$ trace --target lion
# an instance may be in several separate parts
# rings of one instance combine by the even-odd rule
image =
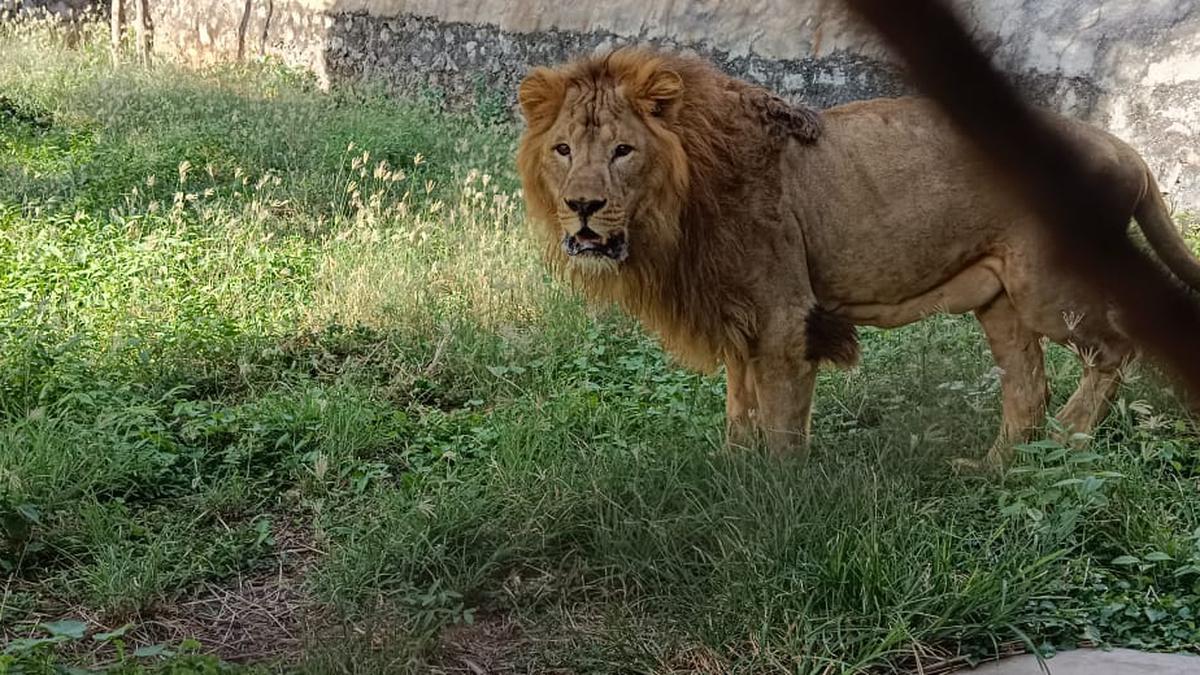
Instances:
[[[1053,265],[1048,237],[1027,207],[997,188],[993,174],[931,101],[918,97],[874,99],[816,111],[786,102],[766,90],[726,75],[704,60],[649,49],[627,48],[529,72],[519,86],[518,101],[526,125],[515,157],[527,211],[548,265],[594,301],[616,303],[643,323],[681,363],[704,372],[726,368],[726,445],[746,446],[762,439],[772,455],[803,455],[808,451],[814,383],[820,365],[853,366],[859,357],[856,326],[899,327],[937,313],[975,313],[1001,373],[1002,429],[984,459],[985,466],[1004,466],[1014,445],[1040,433],[1049,400],[1042,337],[1071,347],[1084,361],[1078,388],[1055,416],[1065,434],[1088,434],[1103,419],[1121,381],[1121,370],[1137,353],[1104,296]],[[1173,223],[1151,172],[1136,150],[1103,130],[1047,111],[1040,111],[1086,158],[1087,170],[1103,174],[1160,259],[1181,282],[1200,290],[1200,267]]]

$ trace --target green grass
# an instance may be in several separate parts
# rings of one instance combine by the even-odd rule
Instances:
[[[113,67],[100,47],[65,50],[41,28],[0,28],[0,491],[0,665],[38,673],[56,663],[183,672],[232,668],[205,654],[305,672],[428,672],[486,652],[516,672],[847,672],[905,670],[917,659],[981,658],[1019,646],[1049,650],[1090,642],[1175,651],[1200,645],[1200,443],[1174,396],[1149,373],[1133,381],[1087,453],[1035,443],[1002,480],[955,476],[946,459],[983,452],[998,425],[998,381],[980,332],[969,317],[938,317],[905,329],[864,333],[865,364],[853,372],[825,372],[818,383],[814,456],[806,466],[721,450],[723,382],[676,368],[629,318],[591,309],[546,276],[527,237],[510,159],[518,131],[487,114],[451,116],[420,100],[395,100],[361,87],[318,93],[305,78],[270,64],[202,71]],[[224,624],[201,612],[214,597],[269,609],[261,625],[237,624],[248,641],[230,645]],[[1055,348],[1049,367],[1059,402],[1079,372],[1069,353]],[[454,634],[484,639],[500,625],[510,632],[482,647],[455,647]],[[276,582],[294,593],[253,595]]]

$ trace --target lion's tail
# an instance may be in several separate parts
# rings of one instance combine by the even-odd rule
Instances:
[[[1134,215],[1148,242],[1158,256],[1174,275],[1194,290],[1200,292],[1200,261],[1195,257],[1170,216],[1168,208],[1151,173],[1147,171],[1147,184],[1145,193],[1135,209]]]

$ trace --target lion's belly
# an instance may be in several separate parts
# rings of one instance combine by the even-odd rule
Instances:
[[[945,281],[924,292],[888,302],[872,302],[844,303],[821,301],[829,310],[857,324],[889,328],[909,324],[937,313],[958,314],[974,310],[991,302],[1003,291],[1001,276],[1002,260],[994,256],[987,256],[977,261]]]
[[[825,221],[826,227],[812,228],[813,220],[799,226],[803,229],[810,282],[817,301],[827,308],[836,309],[857,323],[885,326],[904,325],[936,311],[967,312],[994,298],[1001,288],[1003,261],[1012,243],[1012,213],[986,218],[970,218],[974,212],[969,204],[942,203],[944,211],[935,215],[918,207],[905,208],[908,196],[891,201],[889,214],[859,212],[854,218]]]
[[[909,226],[906,230],[894,230],[892,235],[848,227],[838,237],[823,241],[820,236],[806,236],[810,281],[817,299],[825,306],[900,307],[911,308],[922,298],[949,302],[952,295],[961,295],[969,283],[986,284],[999,274],[1009,238],[1002,228],[929,228]],[[949,238],[942,233],[953,232]]]

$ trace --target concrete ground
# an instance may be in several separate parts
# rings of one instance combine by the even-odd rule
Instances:
[[[1034,655],[1025,655],[988,663],[968,671],[960,671],[972,675],[1038,675],[1048,672],[1054,675],[1200,675],[1200,656],[1147,653],[1124,649],[1106,651],[1091,649],[1081,649],[1061,652],[1040,664]]]

